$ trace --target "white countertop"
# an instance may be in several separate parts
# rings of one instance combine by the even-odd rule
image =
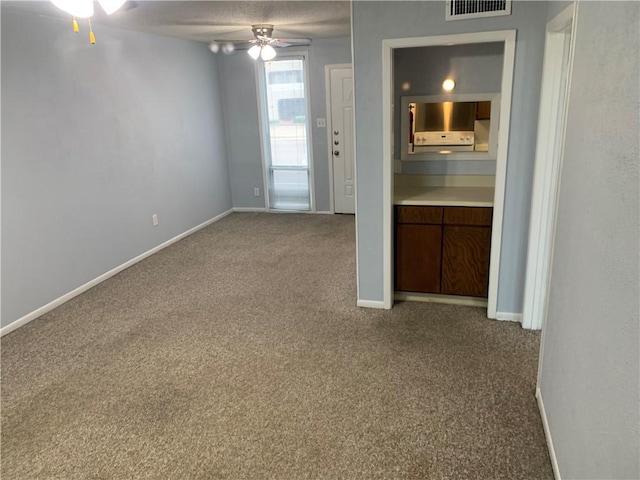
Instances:
[[[444,206],[492,207],[494,198],[494,187],[444,186],[396,186],[394,190],[394,205]]]

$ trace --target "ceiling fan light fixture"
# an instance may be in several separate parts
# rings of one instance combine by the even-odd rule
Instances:
[[[261,53],[261,48],[260,46],[256,44],[251,47],[247,52],[251,57],[252,59],[257,60]]]
[[[267,44],[262,47],[261,53],[261,57],[263,61],[269,61],[276,57],[276,52],[274,48],[270,45]]]

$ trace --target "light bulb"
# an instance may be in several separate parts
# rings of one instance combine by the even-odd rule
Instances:
[[[248,51],[247,53],[255,60],[260,56],[261,51],[261,47],[258,45],[253,45]]]
[[[453,79],[445,79],[442,85],[444,91],[451,92],[455,87],[455,83]]]
[[[214,53],[218,53],[218,52],[220,49],[219,43],[213,42],[209,45],[209,49]]]
[[[107,14],[108,15],[110,15],[116,11],[124,4],[126,0],[98,0],[100,4],[104,10]]]
[[[225,54],[231,54],[235,49],[235,47],[233,43],[227,43],[222,46],[222,52]]]
[[[276,52],[274,48],[270,45],[266,45],[262,47],[261,56],[262,60],[267,61],[271,60],[276,57]]]
[[[54,5],[58,8],[68,13],[72,16],[79,18],[87,18],[91,17],[94,13],[93,4],[93,0],[51,0]]]

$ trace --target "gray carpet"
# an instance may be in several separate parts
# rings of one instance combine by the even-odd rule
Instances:
[[[539,336],[513,323],[487,320],[482,309],[405,302],[388,311],[356,308],[354,217],[350,216],[262,214],[233,214],[125,271],[2,339],[2,479],[411,479],[552,479],[552,474],[534,394]]]

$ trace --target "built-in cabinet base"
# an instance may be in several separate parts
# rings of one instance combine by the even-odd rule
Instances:
[[[486,298],[488,293],[492,208],[480,207],[396,206],[396,219],[395,290],[406,292],[450,295]]]

